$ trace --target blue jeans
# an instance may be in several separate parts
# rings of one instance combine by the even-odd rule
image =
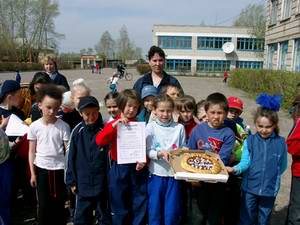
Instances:
[[[269,224],[270,216],[274,205],[275,199],[275,197],[260,196],[243,191],[242,192],[241,206],[240,213],[240,218],[239,225],[254,225],[252,224],[261,225],[265,225]]]

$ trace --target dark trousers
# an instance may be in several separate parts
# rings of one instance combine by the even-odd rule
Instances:
[[[180,224],[181,220],[181,213],[182,209],[181,198],[181,181],[176,180],[172,177],[162,177],[154,175],[151,175],[148,180],[148,195],[149,221],[149,225],[173,225]]]
[[[228,181],[225,185],[225,198],[224,202],[225,202],[223,213],[223,217],[224,225],[237,225],[239,221],[240,210],[241,194],[241,177],[234,175],[230,175]]]
[[[93,223],[93,217],[94,219],[93,212],[95,210],[100,210],[95,214],[100,218],[96,218],[98,219],[98,224],[104,225],[108,225],[111,224],[108,206],[108,197],[106,191],[104,194],[104,192],[100,194],[100,195],[92,197],[84,197],[77,195],[76,198],[76,205],[74,219],[74,225],[92,225]]]
[[[11,221],[11,207],[12,189],[13,173],[13,169],[12,164],[10,160],[6,160],[6,161],[0,164],[0,224],[8,225]]]
[[[146,224],[147,200],[147,184],[148,172],[146,167],[140,171],[136,171],[135,164],[127,164],[119,165],[116,161],[112,161],[112,163],[109,174],[109,185],[111,205],[112,219],[112,225],[139,225]]]
[[[221,223],[222,209],[223,209],[224,201],[225,185],[222,183],[206,183],[202,182],[200,187],[195,188],[196,195],[197,197],[197,201],[200,213],[199,214],[200,220],[200,224],[205,224],[205,220],[210,225],[220,225]]]
[[[300,177],[298,177],[292,176],[291,190],[290,193],[290,201],[288,209],[287,223],[285,224],[290,225],[300,225]]]
[[[269,224],[270,216],[274,205],[275,199],[275,197],[257,196],[259,195],[252,194],[248,192],[242,191],[241,207],[240,212],[240,220],[239,225],[265,225]]]
[[[65,197],[66,191],[64,181],[64,170],[48,170],[37,167],[37,185],[38,207],[38,225],[65,225],[66,222],[64,205],[65,203]]]

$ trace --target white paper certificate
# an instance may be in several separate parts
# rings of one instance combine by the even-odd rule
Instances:
[[[18,117],[14,114],[11,114],[5,131],[7,136],[22,136],[27,133],[28,133],[29,129],[29,126],[28,126]]]
[[[129,122],[128,126],[123,124],[118,124],[117,131],[117,163],[119,164],[123,164],[141,162],[146,162],[146,151],[145,128],[145,122]]]

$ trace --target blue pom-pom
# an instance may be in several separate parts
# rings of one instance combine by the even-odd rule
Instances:
[[[282,96],[278,95],[275,95],[271,96],[265,93],[261,93],[256,99],[256,103],[260,105],[261,107],[274,111],[279,111],[281,102],[282,100]]]

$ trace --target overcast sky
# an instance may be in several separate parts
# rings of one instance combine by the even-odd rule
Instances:
[[[152,42],[152,30],[153,24],[199,25],[203,21],[207,25],[231,25],[233,20],[237,17],[241,10],[251,3],[263,3],[265,0],[149,0],[59,0],[59,5],[60,15],[55,19],[56,31],[65,35],[65,39],[61,40],[59,47],[61,52],[78,52],[83,48],[94,47],[99,40],[103,32],[107,30],[110,32],[114,39],[118,39],[118,33],[122,25],[126,25],[130,38],[137,46],[142,48],[146,53]]]

